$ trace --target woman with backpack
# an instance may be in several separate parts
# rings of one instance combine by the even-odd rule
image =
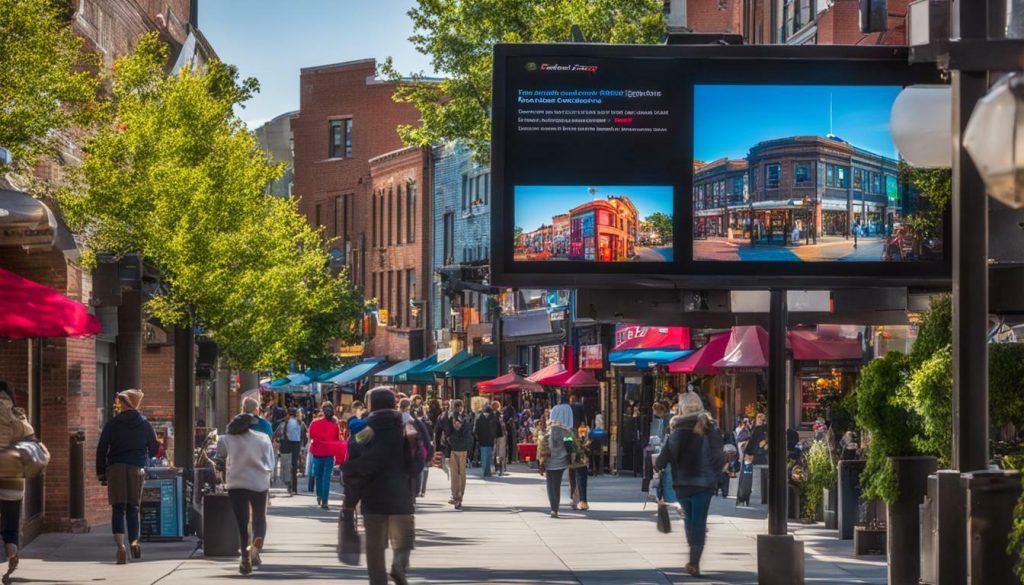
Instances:
[[[574,474],[579,466],[580,456],[583,452],[583,447],[572,426],[573,422],[572,408],[567,404],[560,404],[553,408],[543,430],[538,433],[537,452],[540,473],[546,477],[547,491],[552,518],[558,518],[558,510],[560,503],[562,478],[568,468]],[[585,462],[581,468],[586,470]],[[583,492],[586,488],[584,479]],[[583,496],[582,503],[586,503]]]
[[[708,510],[724,464],[722,435],[704,409],[699,395],[688,393],[680,398],[680,414],[672,418],[670,426],[671,433],[665,446],[657,457],[654,467],[656,473],[662,473],[671,462],[672,486],[683,508],[686,539],[690,547],[689,562],[685,569],[693,576],[700,576],[699,564],[705,543]]]

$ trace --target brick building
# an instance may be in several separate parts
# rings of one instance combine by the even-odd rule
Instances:
[[[857,147],[839,139],[815,136],[796,136],[760,142],[751,148],[745,161],[732,161],[725,159],[706,164],[696,169],[694,191],[695,237],[724,236],[747,239],[752,217],[756,226],[765,226],[777,234],[789,233],[795,228],[809,237],[820,235],[846,235],[854,223],[860,222],[865,236],[876,236],[890,231],[893,225],[904,218],[902,187],[898,179],[898,161]]]
[[[57,290],[67,297],[93,307],[104,331],[92,338],[0,340],[0,379],[13,387],[18,404],[25,407],[38,435],[51,451],[51,462],[44,476],[27,482],[23,517],[26,540],[43,531],[87,530],[110,520],[105,491],[94,474],[93,463],[100,429],[109,416],[115,392],[126,385],[127,374],[118,368],[119,359],[131,347],[140,366],[130,385],[141,387],[146,395],[142,410],[166,438],[174,421],[173,332],[149,322],[142,323],[134,343],[129,344],[118,332],[119,308],[100,299],[93,284],[100,278],[80,266],[80,249],[51,204],[31,199],[41,219],[39,225],[15,225],[17,214],[4,214],[0,221],[0,267]],[[68,23],[85,41],[84,50],[98,53],[107,67],[118,57],[132,50],[140,34],[155,30],[171,49],[170,69],[213,56],[213,52],[195,25],[195,1],[185,0],[99,0],[75,3]],[[62,159],[37,165],[38,178],[47,181],[60,181],[64,166],[81,160],[79,145],[66,137],[61,141]],[[30,183],[16,177],[0,177],[0,206],[13,205]],[[25,239],[26,232],[34,234],[30,242]],[[168,437],[167,446],[173,450],[173,441]],[[71,455],[80,452],[84,461]]]
[[[399,125],[416,125],[420,115],[414,106],[393,101],[394,84],[377,79],[374,58],[302,69],[300,76],[300,111],[290,119],[294,146],[294,195],[301,213],[330,240],[331,253],[349,268],[353,282],[363,290],[367,300],[380,298],[390,309],[387,322],[365,351],[398,360],[425,350],[409,344],[412,338],[408,299],[425,302],[429,276],[429,242],[430,225],[428,186],[430,152],[405,148],[397,132]],[[408,221],[409,179],[415,195],[415,226]],[[394,209],[396,193],[401,193],[402,209]],[[426,307],[416,309],[424,321],[427,316]],[[410,278],[414,283],[414,296],[408,295]],[[401,326],[391,319],[402,315]],[[404,228],[400,235],[397,230],[399,220]],[[407,271],[399,280],[397,270]]]

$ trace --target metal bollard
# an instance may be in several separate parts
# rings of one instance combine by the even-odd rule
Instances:
[[[74,519],[85,519],[85,486],[84,447],[86,438],[85,432],[80,430],[70,435],[69,466],[69,518]]]

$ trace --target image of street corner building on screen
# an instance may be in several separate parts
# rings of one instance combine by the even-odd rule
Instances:
[[[514,189],[515,220],[514,235],[514,261],[645,262],[670,262],[673,255],[673,188],[669,186],[519,186]]]
[[[899,158],[889,130],[890,109],[901,87],[892,86],[704,85],[697,85],[694,92],[693,260],[700,261],[886,262],[936,261],[942,259],[942,210],[930,205],[928,198],[901,179]]]

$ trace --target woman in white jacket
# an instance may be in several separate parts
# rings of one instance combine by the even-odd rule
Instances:
[[[259,421],[256,416],[242,412],[228,424],[227,434],[219,438],[216,459],[219,468],[224,469],[229,498],[238,525],[241,547],[240,573],[244,575],[251,574],[254,565],[260,566],[260,554],[266,535],[267,526],[266,515],[271,476],[274,465],[273,447],[269,437],[255,428]],[[253,532],[251,541],[249,529],[250,517],[252,521]]]

